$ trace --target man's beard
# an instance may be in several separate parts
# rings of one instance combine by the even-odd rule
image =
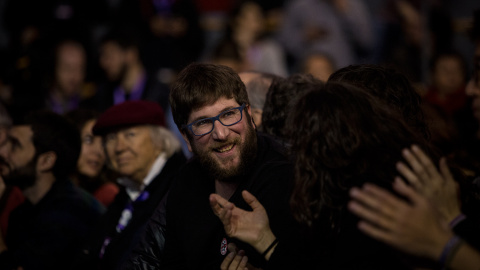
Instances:
[[[35,168],[36,166],[36,157],[34,157],[29,163],[22,167],[13,169],[7,175],[3,175],[3,178],[6,185],[10,185],[18,187],[22,191],[34,185],[36,177],[35,178],[36,172]]]
[[[255,159],[257,151],[257,139],[255,130],[248,120],[245,139],[242,145],[239,138],[228,142],[240,147],[240,162],[237,167],[223,169],[215,158],[211,156],[211,148],[204,151],[200,151],[196,148],[194,143],[192,143],[193,151],[197,156],[202,167],[206,168],[210,175],[216,180],[224,182],[236,182],[242,180],[237,176],[240,176],[247,172],[249,168]],[[245,118],[249,120],[250,117]]]

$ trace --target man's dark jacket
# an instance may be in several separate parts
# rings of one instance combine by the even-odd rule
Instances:
[[[125,228],[120,234],[115,231],[122,212],[131,199],[126,192],[125,188],[122,188],[119,193],[102,218],[99,229],[89,242],[89,245],[85,248],[84,253],[80,257],[77,265],[78,269],[120,269],[123,263],[128,259],[133,248],[138,244],[145,229],[145,226],[157,207],[166,196],[173,180],[173,177],[184,164],[186,160],[181,150],[169,158],[161,171],[145,189],[149,194],[148,200],[142,201],[137,201],[133,203],[133,214],[131,219]],[[111,240],[105,251],[102,259],[99,258],[101,248],[106,237],[110,237]]]
[[[258,267],[265,266],[265,261],[261,255],[250,246],[236,239],[229,238],[225,233],[222,223],[213,213],[209,203],[209,195],[215,192],[215,182],[194,156],[181,171],[171,190],[167,201],[166,224],[166,243],[163,251],[163,243],[158,243],[158,239],[163,239],[161,235],[165,230],[160,221],[164,219],[165,213],[157,211],[150,221],[145,243],[128,264],[130,269],[218,269],[221,263],[229,251],[225,249],[228,243],[234,242],[238,248],[245,250],[250,263]],[[263,204],[269,217],[270,225],[275,235],[281,238],[287,233],[293,221],[289,209],[290,184],[293,177],[293,168],[280,145],[266,136],[258,134],[258,146],[257,155],[252,166],[238,178],[242,180],[235,192],[229,200],[242,209],[252,211],[241,195],[241,191],[248,190]]]

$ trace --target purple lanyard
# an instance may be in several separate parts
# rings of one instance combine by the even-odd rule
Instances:
[[[133,202],[129,199],[127,204],[123,211],[116,227],[116,231],[117,233],[121,233],[126,227],[131,219],[133,215],[133,209],[134,211],[133,205],[134,203],[146,201],[149,197],[149,192],[145,190],[141,192],[137,199]],[[99,258],[103,258],[105,251],[111,240],[111,237],[107,236],[104,241],[104,242],[100,251]]]

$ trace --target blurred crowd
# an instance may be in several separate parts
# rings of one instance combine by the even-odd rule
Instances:
[[[329,269],[442,268],[466,269],[480,261],[480,241],[478,237],[480,190],[480,2],[468,0],[107,0],[0,0],[0,269],[242,269],[269,269],[325,267]],[[432,231],[404,221],[415,217]],[[357,253],[363,242],[367,248]],[[219,255],[208,252],[219,248]],[[379,259],[370,260],[379,251]]]

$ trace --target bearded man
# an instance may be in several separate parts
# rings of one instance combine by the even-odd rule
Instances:
[[[80,152],[81,146],[80,134],[72,123],[61,116],[49,111],[37,111],[28,115],[23,122],[14,124],[9,131],[7,145],[0,153],[0,157],[7,162],[9,170],[3,170],[0,178],[4,178],[5,184],[18,187],[22,192],[25,198],[25,202],[14,209],[10,214],[7,234],[4,240],[0,233],[0,269],[71,269],[73,259],[79,252],[85,238],[92,233],[91,229],[95,226],[104,210],[103,206],[92,196],[85,191],[78,188],[68,179],[68,175],[75,169]]]
[[[215,192],[245,210],[251,210],[242,197],[241,191],[247,190],[256,196],[265,207],[269,216],[271,225],[281,238],[287,231],[292,221],[288,206],[289,192],[289,182],[292,178],[292,166],[281,147],[271,139],[257,132],[251,116],[251,108],[245,87],[238,75],[229,67],[218,65],[193,63],[180,72],[171,90],[170,99],[174,119],[193,156],[177,176],[168,197],[166,215],[166,241],[161,253],[148,254],[148,250],[155,250],[152,246],[142,247],[146,252],[142,256],[134,258],[134,265],[142,265],[149,264],[154,256],[162,269],[218,269],[228,253],[229,244],[234,243],[237,248],[245,251],[251,264],[257,267],[263,267],[265,263],[263,256],[249,245],[227,236],[219,219],[214,215],[209,203],[209,195]],[[154,244],[156,231],[151,225],[147,230],[149,242]]]

